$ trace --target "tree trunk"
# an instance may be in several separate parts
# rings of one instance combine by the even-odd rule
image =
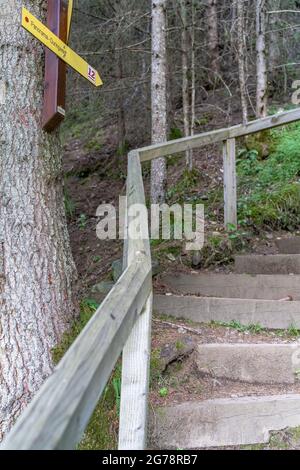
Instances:
[[[1,4],[0,27],[0,80],[2,92],[0,98],[0,261],[0,441],[53,369],[51,350],[57,343],[77,312],[72,295],[72,286],[75,279],[75,269],[70,249],[64,207],[61,158],[62,152],[57,132],[49,135],[41,131],[41,112],[43,93],[44,54],[42,45],[20,26],[20,16],[22,4],[45,23],[45,0],[8,0]]]
[[[240,87],[241,104],[243,123],[245,124],[248,120],[247,94],[246,89],[245,59],[245,34],[244,11],[244,0],[237,0],[237,33],[238,55],[239,81]]]
[[[268,61],[268,69],[271,76],[274,81],[274,85],[276,86],[276,77],[277,79],[276,67],[278,64],[280,57],[280,48],[278,43],[279,37],[277,30],[278,28],[278,14],[268,14],[269,24],[269,35],[268,33],[269,39],[268,44],[269,48]],[[270,10],[274,10],[275,11],[280,10],[280,0],[269,0],[268,6]]]
[[[266,0],[256,0],[256,42],[257,64],[257,95],[256,110],[257,118],[264,118],[267,114],[267,74],[266,51]]]
[[[186,0],[180,0],[180,14],[182,25],[182,42],[181,40],[182,48],[182,90],[183,112],[184,134],[187,138],[190,134],[190,105],[189,82],[189,62],[188,58],[189,48],[188,28],[187,19],[187,4]],[[191,157],[191,153],[188,149],[186,152],[186,166],[190,169],[192,168]]]
[[[191,129],[190,130],[190,134],[192,137],[195,133],[196,109],[196,62],[195,39],[195,5],[194,0],[192,0],[191,5],[192,26],[191,27],[191,104],[190,119],[190,123]],[[193,150],[190,150],[190,170],[194,169],[193,168]]]
[[[167,140],[167,125],[166,74],[166,0],[153,0],[152,5],[152,79],[151,87],[152,95],[152,144],[161,143]],[[151,197],[152,203],[163,203],[165,198],[166,176],[166,165],[165,158],[160,158],[153,161],[151,167]]]
[[[218,11],[217,13],[218,0],[208,0],[207,16],[208,32],[208,47],[209,55],[211,63],[210,67],[217,77],[220,71],[219,58],[219,48],[218,25]]]

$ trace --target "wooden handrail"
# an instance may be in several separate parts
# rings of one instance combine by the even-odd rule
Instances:
[[[142,162],[148,161],[160,157],[166,156],[207,145],[226,141],[226,140],[240,137],[294,122],[300,119],[300,108],[298,108],[293,110],[280,113],[250,122],[244,125],[237,125],[232,127],[206,132],[201,134],[170,141],[161,144],[153,145],[139,149],[138,151]]]
[[[150,343],[152,304],[152,285],[150,245],[148,236],[131,237],[130,227],[131,219],[131,209],[136,203],[146,207],[141,167],[141,162],[213,143],[223,142],[225,201],[225,218],[227,223],[236,221],[235,138],[254,133],[300,120],[300,108],[255,121],[249,123],[147,147],[130,152],[128,156],[126,235],[124,254],[124,272],[95,314],[21,416],[2,444],[0,449],[16,449],[20,450],[41,449],[73,449],[79,441],[117,361],[123,349],[123,359],[119,439],[119,450],[142,449],[146,447],[147,423],[147,404],[149,383]],[[147,216],[144,211],[138,218],[140,226],[144,228],[143,233],[149,234]]]
[[[150,271],[144,255],[138,254],[126,270],[85,328],[65,355],[52,374],[44,384],[36,396],[21,416],[2,444],[1,449],[22,450],[73,449],[79,441],[116,363],[122,351],[124,345],[150,294],[152,281]]]
[[[119,436],[119,450],[126,450],[130,449],[141,450],[145,448],[147,435],[147,420],[149,377],[151,346],[152,295],[150,291],[143,313],[134,325],[132,332],[123,352],[122,377]],[[128,212],[135,204],[139,204],[146,209],[144,187],[139,152],[133,151],[128,156],[127,201]],[[132,239],[129,232],[125,245],[124,268],[134,260],[136,251],[141,251],[146,255],[145,262],[148,263],[147,268],[151,270],[151,258],[149,238]],[[143,212],[140,216],[139,220],[144,232],[149,233],[147,213]],[[132,221],[129,213],[127,213],[127,222],[129,225]]]

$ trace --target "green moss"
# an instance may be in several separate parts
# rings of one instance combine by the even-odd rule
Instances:
[[[116,431],[118,424],[118,419],[119,395],[116,387],[116,383],[120,383],[121,373],[120,365],[118,365],[115,370],[91,418],[83,438],[77,448],[81,450],[111,450],[117,448],[117,435]],[[98,305],[94,300],[86,300],[81,303],[80,314],[80,318],[76,321],[68,332],[64,334],[62,341],[52,352],[54,362],[57,364],[61,359],[92,317],[97,309]]]
[[[300,427],[296,427],[298,428],[291,429],[290,431],[292,438],[298,441],[299,440],[300,442]]]

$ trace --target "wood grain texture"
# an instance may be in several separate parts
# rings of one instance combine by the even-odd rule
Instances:
[[[151,343],[152,291],[148,297],[145,307],[141,315],[135,324],[123,352],[122,377],[119,440],[119,450],[141,450],[145,448],[147,436],[147,416]],[[129,209],[134,204],[145,204],[145,196],[140,161],[139,153],[135,151],[130,153],[128,157],[127,202],[127,213],[128,217],[127,228],[131,221]],[[151,269],[150,245],[148,239],[140,238],[136,240],[129,237],[127,241],[127,259],[124,261],[129,265],[135,260],[138,252],[142,252],[146,257],[145,261],[146,265],[146,269]],[[140,222],[148,231],[148,220],[141,215]]]
[[[72,449],[79,441],[88,423],[90,417],[97,403],[136,320],[139,316],[151,292],[151,274],[143,255],[138,255],[131,263],[80,335],[66,354],[51,376],[44,384],[35,398],[17,422],[12,431],[2,445],[0,449],[14,449],[19,450]]]
[[[51,133],[64,119],[66,92],[66,64],[56,56],[53,52],[46,48],[45,51],[45,70],[44,101],[42,119],[42,125],[44,130]],[[49,29],[65,42],[67,41],[68,6],[65,0],[48,0],[48,10],[47,25]]]
[[[300,120],[300,108],[298,108],[293,110],[281,113],[261,119],[249,122],[245,125],[241,124],[228,128],[211,131],[190,137],[187,137],[171,141],[161,144],[153,145],[139,149],[140,158],[142,162],[165,156],[195,148],[224,141],[229,139],[236,138],[255,133],[264,130],[269,129]]]
[[[224,191],[224,216],[225,228],[230,224],[237,226],[237,192],[236,169],[236,150],[235,139],[229,139],[223,143],[223,149]]]

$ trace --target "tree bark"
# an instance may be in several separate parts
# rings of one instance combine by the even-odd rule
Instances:
[[[274,75],[274,69],[278,64],[278,60],[280,56],[280,51],[278,43],[278,34],[276,30],[277,28],[277,24],[278,18],[277,14],[270,14],[269,17],[269,58],[268,56],[269,62],[269,70],[272,75]],[[280,10],[280,0],[270,0],[268,5],[270,9],[275,11]]]
[[[189,81],[189,62],[188,58],[189,50],[189,39],[187,17],[187,4],[186,0],[180,0],[180,14],[182,25],[182,42],[181,40],[182,48],[182,90],[183,112],[184,134],[187,138],[190,134],[190,104]],[[190,169],[192,168],[191,155],[191,151],[187,149],[186,154],[186,166]]]
[[[193,0],[191,2],[191,14],[192,18],[191,35],[191,100],[190,123],[190,134],[192,137],[195,133],[196,109],[196,62],[195,39],[195,4]],[[189,165],[190,172],[193,168],[193,151],[191,148],[190,153]]]
[[[15,420],[52,370],[51,350],[57,343],[76,315],[77,309],[72,294],[72,287],[77,276],[70,249],[65,216],[61,159],[62,151],[57,132],[50,135],[41,130],[41,114],[43,91],[44,52],[42,45],[20,26],[20,16],[22,4],[45,23],[46,4],[45,0],[8,0],[1,3],[0,28],[0,80],[2,92],[0,98],[0,275],[0,440],[11,427]]]
[[[208,0],[207,16],[208,32],[208,48],[210,60],[211,65],[210,66],[215,75],[219,75],[220,71],[219,58],[219,48],[218,25],[218,11],[217,13],[218,0]]]
[[[257,91],[256,110],[257,118],[264,118],[267,114],[267,72],[266,49],[266,0],[256,0],[256,43],[257,65]]]
[[[247,98],[246,85],[245,62],[246,57],[245,54],[245,34],[244,11],[244,0],[237,0],[237,34],[238,56],[239,80],[240,89],[241,103],[243,123],[245,124],[248,120],[248,113]]]
[[[151,82],[152,104],[152,144],[161,143],[167,140],[167,104],[166,95],[167,91],[166,76],[166,0],[154,0],[152,3],[152,65]],[[153,161],[151,167],[151,197],[152,203],[163,203],[165,199],[166,177],[166,165],[165,158],[160,158]]]

